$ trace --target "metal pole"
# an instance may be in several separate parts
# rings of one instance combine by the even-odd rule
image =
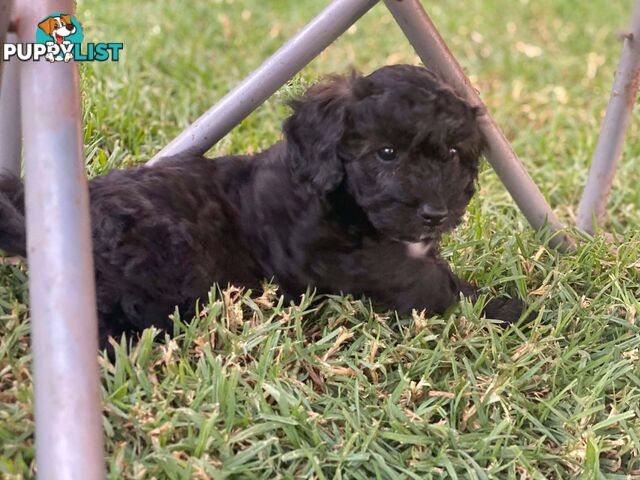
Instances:
[[[158,153],[147,165],[154,165],[160,158],[185,152],[203,154],[249,114],[266,100],[294,75],[336,39],[358,19],[376,4],[378,0],[334,0],[331,4],[248,77]]]
[[[619,63],[609,101],[594,154],[586,185],[578,208],[577,227],[592,234],[595,227],[593,221],[599,222],[603,217],[612,183],[623,146],[624,138],[628,123],[631,117],[640,84],[640,0],[636,0],[631,23],[630,32],[626,34],[622,53]]]
[[[0,76],[2,86],[0,89],[0,174],[5,173],[10,173],[16,175],[20,175],[21,151],[22,142],[20,125],[21,121],[19,98],[19,74],[20,62],[16,60],[5,63],[4,68]],[[14,33],[6,36],[8,42],[17,42],[17,37]]]
[[[99,479],[105,476],[101,426],[101,403],[97,351],[97,329],[93,261],[91,244],[87,178],[84,169],[83,142],[78,71],[74,63],[42,61],[24,62],[21,66],[21,98],[24,141],[27,235],[35,399],[35,433],[37,470],[39,479]],[[37,25],[46,14],[59,11],[73,13],[74,0],[20,0],[18,8],[20,42],[34,42]]]
[[[4,44],[5,40],[11,21],[11,17],[13,10],[13,0],[0,0],[0,47]],[[2,55],[0,50],[0,90],[2,85],[2,78],[3,63]]]
[[[486,156],[499,177],[531,225],[536,229],[546,226],[554,233],[563,228],[542,194],[525,169],[491,115],[487,112],[482,118],[482,128],[490,146]],[[453,85],[461,92],[465,93],[470,102],[476,105],[483,105],[482,101],[422,6],[419,0],[385,0],[386,5],[424,63],[440,73],[445,80]],[[565,235],[558,233],[550,240],[552,245],[562,248],[571,248],[573,242]]]

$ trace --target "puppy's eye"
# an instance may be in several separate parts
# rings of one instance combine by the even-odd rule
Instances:
[[[384,147],[376,151],[377,158],[385,162],[388,162],[396,160],[398,156],[398,153],[396,149],[392,147]]]
[[[450,148],[448,152],[450,160],[451,159],[457,159],[459,156],[458,150],[457,149],[452,147],[453,148]]]

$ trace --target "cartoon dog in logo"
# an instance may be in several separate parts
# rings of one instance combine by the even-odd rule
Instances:
[[[61,14],[58,16],[54,16],[47,18],[38,24],[38,27],[43,30],[46,34],[52,38],[54,43],[60,45],[64,43],[67,44],[71,43],[65,38],[75,33],[76,29],[72,22],[70,15]],[[51,53],[45,56],[48,61],[53,62],[57,60],[62,60],[62,58],[57,58]],[[73,53],[66,53],[64,57],[64,62],[69,62],[73,57]]]

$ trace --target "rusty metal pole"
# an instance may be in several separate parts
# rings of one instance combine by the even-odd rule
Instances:
[[[91,480],[104,478],[105,468],[103,453],[95,291],[88,202],[88,186],[84,167],[83,140],[78,72],[75,63],[51,62],[43,61],[26,61],[21,66],[21,97],[24,144],[27,234],[35,405],[35,439],[38,479],[67,480],[76,479]],[[48,14],[61,11],[73,14],[74,0],[20,0],[18,6],[20,42],[34,42],[37,25]]]
[[[487,110],[481,125],[489,144],[487,159],[531,225],[536,229],[546,227],[556,234],[551,239],[551,244],[562,249],[572,249],[573,241],[561,233],[557,233],[564,228],[525,169],[497,124]],[[419,0],[384,0],[387,7],[424,63],[440,73],[444,79],[466,94],[467,98],[475,105],[483,106],[482,101],[422,6]]]
[[[6,36],[8,32],[11,21],[13,10],[13,0],[0,0],[0,47],[4,44]],[[3,62],[2,53],[0,50],[0,90],[2,85],[2,78]]]
[[[20,62],[14,59],[13,61],[5,62],[3,71],[0,75],[2,87],[0,89],[0,174],[4,173],[8,173],[16,176],[20,174],[21,154],[22,141],[20,123],[21,125],[21,118],[19,96],[19,82]],[[11,33],[6,36],[8,42],[17,42],[17,36]]]
[[[600,223],[605,211],[608,197],[621,153],[628,123],[631,117],[640,84],[640,0],[636,0],[629,32],[625,35],[622,53],[616,73],[613,86],[593,158],[586,185],[579,205],[577,219],[577,227],[589,233],[594,233],[595,224]]]

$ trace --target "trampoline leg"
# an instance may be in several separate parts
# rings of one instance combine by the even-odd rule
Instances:
[[[0,0],[0,46],[4,43],[8,32],[11,21],[13,9],[13,0]],[[2,72],[4,63],[0,51],[0,90],[2,85]]]
[[[604,214],[608,197],[622,150],[626,128],[631,117],[640,84],[640,0],[636,0],[631,23],[631,30],[626,36],[622,53],[618,66],[610,98],[602,125],[600,135],[597,142],[587,182],[579,205],[577,219],[577,227],[589,233],[594,233],[594,217],[596,223],[600,222]]]
[[[91,245],[87,179],[84,169],[83,140],[78,72],[75,63],[49,62],[42,60],[21,63],[20,84],[24,143],[27,237],[34,379],[36,463],[39,479],[104,479],[105,471],[102,442],[100,387],[97,354],[97,329],[93,261]],[[74,0],[20,0],[18,10],[20,42],[34,42],[37,23],[43,19],[43,12],[73,12]]]
[[[0,103],[0,174],[5,173],[16,175],[20,174],[22,139],[20,125],[21,121],[19,97],[19,84],[20,62],[16,60],[5,63],[1,74]],[[10,33],[7,37],[7,42],[17,42],[17,36]]]
[[[203,154],[274,93],[293,76],[343,33],[356,21],[376,4],[378,0],[334,0],[330,5],[242,82],[158,153],[147,165],[154,165],[160,158],[186,152],[200,155]]]
[[[483,115],[482,128],[489,145],[487,157],[493,168],[531,225],[536,229],[546,226],[553,232],[559,232],[563,227],[518,158],[505,137],[489,113]],[[448,81],[466,94],[469,100],[476,105],[483,105],[480,98],[418,0],[385,0],[386,5],[424,63],[437,71]],[[571,249],[574,243],[565,234],[557,233],[551,240],[551,244],[562,249]]]

